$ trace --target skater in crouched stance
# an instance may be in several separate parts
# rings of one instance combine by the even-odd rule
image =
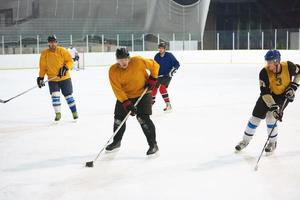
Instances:
[[[271,135],[268,143],[264,152],[271,153],[276,149],[278,132],[278,128],[275,123],[276,120],[282,121],[282,114],[280,110],[286,98],[290,102],[294,101],[295,93],[299,85],[300,79],[300,66],[296,65],[289,61],[280,62],[281,58],[280,52],[276,50],[270,50],[265,54],[265,59],[267,63],[265,67],[261,70],[259,75],[260,87],[261,92],[259,97],[253,110],[252,115],[250,119],[247,124],[243,137],[243,140],[234,148],[238,151],[240,151],[248,145],[261,121],[261,120],[266,119],[267,131],[269,135],[274,126],[274,129]],[[293,75],[294,77],[293,81],[292,79]]]
[[[43,82],[45,74],[50,79],[55,78],[49,82],[49,87],[52,100],[52,104],[54,108],[55,114],[55,121],[59,121],[61,118],[61,112],[60,89],[64,96],[73,115],[73,119],[77,119],[78,117],[75,101],[72,95],[73,91],[72,82],[70,76],[69,71],[73,66],[73,61],[68,51],[64,48],[57,45],[57,39],[55,35],[50,35],[48,38],[48,42],[49,48],[45,50],[41,53],[40,60],[40,67],[39,76],[37,79],[37,84],[40,88],[46,85]]]
[[[111,66],[109,70],[109,78],[112,89],[117,99],[114,112],[114,131],[116,130],[129,112],[131,116],[136,116],[147,139],[149,147],[147,155],[155,154],[158,150],[156,138],[155,126],[150,118],[152,111],[152,100],[151,91],[155,85],[158,75],[159,65],[153,60],[137,56],[135,57],[130,57],[128,51],[124,48],[116,49],[116,55],[117,63]],[[119,149],[121,145],[121,141],[126,128],[126,123],[124,123],[121,128],[114,137],[113,142],[106,147],[106,151],[108,152]],[[146,93],[136,107],[133,105],[142,94],[146,87],[150,91]],[[150,77],[147,73],[147,68],[150,72]]]

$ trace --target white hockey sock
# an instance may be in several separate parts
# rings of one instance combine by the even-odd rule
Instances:
[[[57,113],[61,111],[61,105],[60,96],[60,92],[52,92],[51,96],[52,100],[52,104],[55,111],[55,113]]]
[[[248,142],[250,142],[250,141],[255,133],[256,129],[259,125],[261,121],[261,119],[254,116],[250,116],[252,117],[250,118],[244,132],[243,140],[244,140]]]
[[[274,126],[274,130],[273,130],[269,140],[270,142],[274,142],[277,141],[278,129],[277,124],[275,125],[276,120],[271,112],[268,112],[266,116],[266,120],[267,130],[268,136],[270,133]]]

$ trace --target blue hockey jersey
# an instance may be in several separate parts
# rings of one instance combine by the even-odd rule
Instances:
[[[161,58],[160,53],[157,53],[154,58],[154,59],[160,66],[159,72],[159,76],[168,76],[168,75],[170,71],[173,67],[177,69],[181,66],[180,65],[179,63],[172,53],[168,52],[165,52],[164,56],[162,57]]]

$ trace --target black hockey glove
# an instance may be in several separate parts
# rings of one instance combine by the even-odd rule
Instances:
[[[44,78],[38,77],[37,78],[37,84],[39,88],[43,88],[41,87],[45,86],[45,84],[43,80],[44,80]]]
[[[299,84],[292,82],[291,82],[290,86],[287,88],[285,92],[285,96],[289,102],[293,102],[295,97],[295,93],[299,85]]]
[[[126,100],[122,103],[123,107],[127,113],[130,112],[131,112],[130,114],[131,116],[135,116],[137,112],[137,108],[134,106],[130,100]]]
[[[66,75],[66,73],[68,70],[69,69],[65,66],[64,66],[60,68],[59,71],[58,77],[59,75],[60,79],[61,77]]]
[[[74,61],[78,61],[79,60],[79,56],[77,55],[75,55]]]
[[[279,105],[275,104],[274,104],[270,106],[269,111],[271,111],[273,116],[275,119],[280,121],[281,123],[283,115],[283,114],[284,113],[280,112],[280,108]]]
[[[170,70],[169,75],[169,77],[173,77],[174,75],[177,71],[178,70],[174,67]]]

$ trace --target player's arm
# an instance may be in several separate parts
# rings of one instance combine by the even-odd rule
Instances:
[[[40,57],[39,66],[40,70],[39,71],[39,76],[40,78],[44,78],[44,77],[46,73],[46,58],[45,53],[42,53]]]
[[[180,63],[178,61],[172,53],[170,53],[171,58],[172,60],[172,64],[174,68],[178,69],[180,67]]]
[[[146,67],[146,70],[147,68],[150,72],[150,76],[156,79],[158,78],[159,69],[159,65],[155,60],[151,59],[142,58],[144,63]]]
[[[70,53],[66,50],[63,51],[64,62],[67,69],[69,70],[73,68],[74,62],[72,58]]]
[[[300,65],[292,63],[293,62],[288,61],[288,69],[291,76],[294,76],[294,78],[292,82],[293,83],[297,84],[299,87],[300,79]]]
[[[293,102],[293,101],[295,97],[295,93],[298,87],[299,87],[300,79],[300,66],[289,61],[288,62],[288,67],[289,73],[291,77],[294,76],[294,78],[291,82],[289,86],[285,91],[285,96],[288,100],[289,102]]]
[[[262,69],[259,75],[260,89],[261,93],[260,94],[263,100],[269,108],[273,105],[276,104],[274,99],[273,98],[271,94],[271,91],[269,85],[269,81],[266,69],[264,69],[266,68]]]
[[[116,97],[119,101],[123,103],[124,101],[128,100],[128,98],[126,94],[123,90],[120,82],[114,73],[113,74],[112,68],[110,68],[109,73],[109,80],[113,91]]]
[[[159,70],[160,65],[159,67],[159,65],[156,61],[152,59],[148,59],[142,58],[144,63],[146,67],[146,70],[147,68],[150,72],[150,75],[147,80],[145,84],[145,88],[148,88],[148,90],[152,90],[155,86],[157,82]]]

